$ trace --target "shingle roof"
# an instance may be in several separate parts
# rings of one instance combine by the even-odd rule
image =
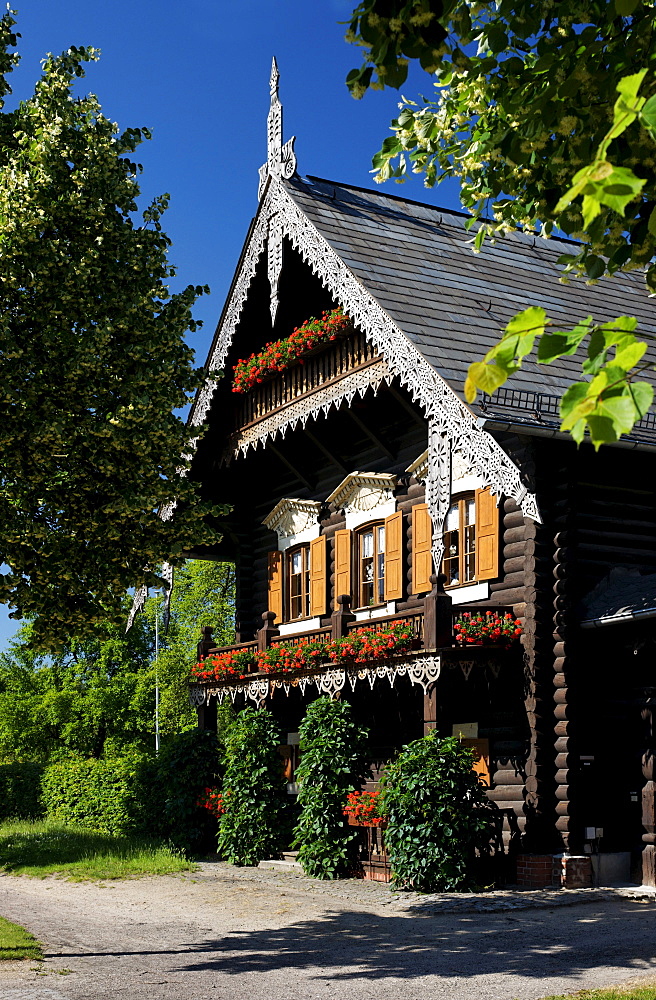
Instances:
[[[293,199],[346,264],[426,358],[460,395],[468,365],[481,357],[495,343],[502,328],[515,313],[531,305],[542,305],[564,329],[591,313],[596,321],[610,319],[625,314],[638,316],[640,332],[656,334],[656,316],[639,273],[622,274],[590,286],[578,278],[562,285],[557,257],[572,250],[572,244],[564,240],[546,240],[519,232],[492,243],[486,241],[479,255],[472,252],[472,233],[464,228],[468,216],[391,196],[314,178],[295,177],[285,185]],[[569,358],[546,366],[529,360],[509,384],[515,389],[557,396],[581,373],[577,361]]]

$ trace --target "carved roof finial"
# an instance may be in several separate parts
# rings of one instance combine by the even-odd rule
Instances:
[[[293,148],[295,137],[283,144],[283,120],[282,107],[278,93],[279,73],[275,57],[273,57],[269,84],[270,88],[270,105],[267,122],[267,161],[259,170],[259,179],[258,199],[262,198],[268,178],[291,178],[295,172],[297,163]]]

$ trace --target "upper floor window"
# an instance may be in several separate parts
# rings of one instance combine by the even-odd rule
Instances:
[[[476,503],[473,495],[467,495],[453,502],[445,518],[444,551],[444,572],[447,578],[446,586],[456,586],[476,581]]]
[[[286,609],[285,620],[289,621],[310,617],[310,544],[304,544],[286,552]]]
[[[356,533],[357,545],[357,563],[356,567],[357,577],[357,602],[359,607],[364,608],[385,603],[385,522],[380,522],[367,526]]]
[[[447,513],[444,528],[444,548],[443,571],[447,578],[446,587],[455,587],[496,578],[498,574],[499,544],[499,515],[496,498],[488,487],[455,497]]]

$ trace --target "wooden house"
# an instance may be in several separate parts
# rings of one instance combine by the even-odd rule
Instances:
[[[364,625],[380,629],[393,620],[411,622],[418,648],[358,675],[336,662],[297,678],[253,674],[241,680],[199,683],[191,689],[202,726],[211,727],[218,697],[267,704],[288,734],[290,789],[297,731],[307,703],[321,691],[347,698],[371,733],[371,759],[379,761],[431,728],[472,741],[502,823],[505,854],[522,857],[520,877],[538,885],[552,855],[631,857],[634,878],[656,885],[654,775],[654,616],[656,612],[656,420],[651,413],[623,440],[596,453],[586,444],[578,448],[558,430],[558,396],[577,374],[576,358],[543,367],[529,361],[506,389],[467,407],[461,392],[468,364],[484,355],[513,313],[537,303],[564,326],[591,313],[596,319],[637,314],[641,330],[653,331],[652,312],[640,276],[628,274],[590,287],[578,279],[562,285],[557,260],[568,244],[519,233],[473,253],[463,214],[297,173],[292,141],[284,143],[275,64],[268,127],[268,160],[260,171],[259,202],[207,360],[208,381],[196,399],[191,422],[208,422],[191,467],[207,498],[232,505],[221,545],[202,556],[236,562],[237,645],[242,650],[340,637]],[[231,391],[235,364],[326,311],[341,307],[351,328],[296,364],[240,393]],[[509,652],[455,646],[451,619],[464,611],[506,610],[522,621],[522,642]],[[213,648],[207,633],[199,651]]]

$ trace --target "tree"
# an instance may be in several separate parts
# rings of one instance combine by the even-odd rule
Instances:
[[[196,661],[198,643],[202,627],[211,626],[214,630],[213,638],[218,646],[234,643],[235,597],[235,569],[232,563],[220,563],[204,560],[190,560],[176,572],[170,607],[170,621],[167,633],[160,636],[160,652],[157,663],[160,686],[160,731],[164,735],[197,726],[196,714],[189,704],[189,684],[190,668]],[[145,605],[144,614],[154,635],[154,616],[160,599],[152,596]]]
[[[656,76],[656,14],[651,4],[637,0],[482,0],[474,5],[460,0],[365,0],[354,10],[347,37],[365,48],[365,63],[346,78],[353,95],[360,98],[368,87],[400,86],[406,80],[408,61],[415,59],[435,78],[436,96],[420,105],[404,98],[390,136],[373,159],[378,181],[403,179],[408,168],[423,175],[429,188],[449,176],[460,180],[462,204],[471,212],[477,250],[486,237],[507,233],[518,227],[548,236],[557,229],[581,241],[579,249],[560,258],[565,270],[595,281],[605,274],[644,267],[647,287],[656,292]],[[478,390],[494,392],[538,345],[538,361],[546,363],[587,346],[583,380],[570,387],[561,401],[562,426],[581,442],[587,429],[595,446],[627,433],[652,404],[653,389],[635,376],[652,365],[642,360],[646,345],[635,336],[636,320],[625,316],[605,325],[583,317],[571,331],[553,331],[545,311],[538,306],[515,317],[483,361],[472,364],[465,392],[470,403]]]
[[[129,586],[159,583],[155,568],[167,559],[180,563],[182,550],[217,536],[204,520],[210,509],[196,498],[194,485],[185,478],[192,437],[199,434],[175,414],[202,381],[182,336],[197,327],[190,311],[198,295],[209,290],[198,285],[171,296],[166,283],[175,273],[166,256],[170,242],[160,225],[169,195],[159,197],[138,217],[138,166],[131,157],[149,130],[130,128],[122,132],[103,114],[96,96],[75,97],[74,88],[87,63],[99,57],[95,49],[73,47],[59,57],[48,56],[33,95],[8,111],[1,99],[10,92],[8,77],[17,60],[13,17],[9,11],[0,21],[0,519],[2,523],[0,601],[14,606],[14,617],[30,617],[33,643],[62,648],[69,636],[93,635],[96,623],[122,616],[122,598]],[[177,500],[175,519],[157,515]]]
[[[188,698],[188,675],[196,655],[197,636],[203,625],[214,625],[218,642],[230,642],[234,637],[234,569],[233,565],[191,560],[177,572],[171,600],[171,621],[167,635],[161,634],[159,656],[155,664],[155,617],[161,603],[160,596],[151,596],[127,635],[124,630],[129,600],[124,598],[122,621],[119,626],[107,621],[95,624],[93,631],[85,630],[81,637],[72,637],[61,649],[50,655],[36,651],[31,640],[31,622],[23,624],[6,652],[0,653],[0,761],[45,760],[54,753],[75,754],[85,757],[101,757],[109,751],[120,753],[129,747],[150,749],[154,747],[156,678],[160,693],[159,721],[163,752],[173,736],[196,728],[197,720]]]
[[[75,754],[86,757],[102,757],[109,741],[116,750],[126,746],[145,746],[152,742],[154,699],[154,676],[151,670],[153,637],[147,621],[143,616],[127,635],[123,627],[97,622],[91,635],[87,630],[82,640],[72,639],[65,648],[52,655],[36,652],[31,643],[31,623],[24,623],[8,650],[0,654],[0,761],[46,761],[52,753]],[[124,610],[127,615],[128,602],[124,601]]]

